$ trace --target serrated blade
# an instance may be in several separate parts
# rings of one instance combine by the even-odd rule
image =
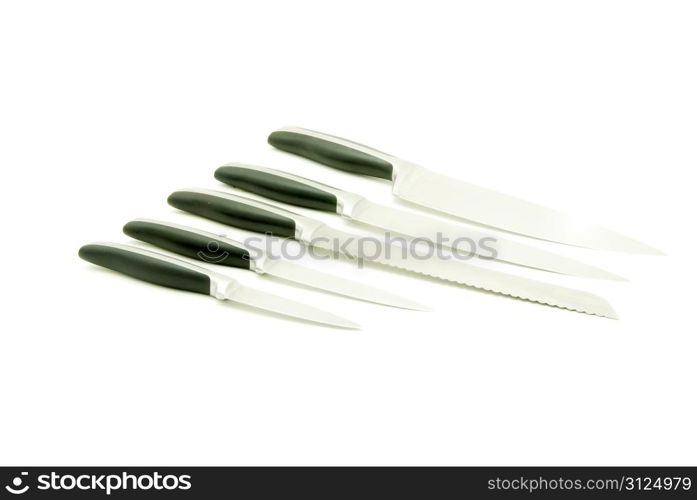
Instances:
[[[396,178],[393,190],[394,195],[407,201],[431,208],[481,224],[540,239],[593,249],[619,251],[642,254],[662,255],[661,251],[601,226],[589,224],[557,211],[510,196],[490,190],[430,171],[424,168],[407,165]]]
[[[464,254],[476,253],[485,258],[494,259],[533,268],[564,274],[594,278],[623,281],[624,278],[587,264],[508,239],[458,224],[456,224],[374,203],[363,198],[353,209],[349,215],[352,220],[415,238],[424,238],[431,242],[442,242],[441,246],[448,248],[455,248]]]
[[[238,285],[224,295],[226,299],[268,311],[313,322],[350,329],[360,329],[359,325],[351,321],[316,308],[259,290],[241,285]]]
[[[617,315],[607,301],[595,295],[578,290],[558,286],[484,268],[458,260],[438,258],[434,256],[427,259],[418,258],[408,253],[403,252],[403,248],[395,245],[383,248],[381,252],[368,253],[365,248],[361,248],[361,236],[323,225],[317,228],[306,242],[333,252],[339,252],[353,258],[365,258],[369,261],[481,289],[548,305],[609,318],[617,319]]]
[[[283,260],[267,260],[264,264],[263,269],[266,274],[304,285],[338,294],[359,299],[370,302],[406,309],[425,311],[429,309],[416,302],[392,293],[351,280],[342,278],[334,275],[318,271]]]

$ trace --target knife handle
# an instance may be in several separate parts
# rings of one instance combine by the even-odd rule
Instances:
[[[395,159],[389,155],[360,144],[337,137],[301,128],[291,127],[277,130],[271,133],[268,138],[269,144],[277,148],[347,172],[375,177],[389,180],[393,180],[395,173]]]
[[[168,199],[169,204],[179,209],[228,225],[275,236],[302,239],[305,234],[309,234],[322,223],[270,204],[261,202],[248,198],[217,191],[196,189],[179,191],[171,194]]]
[[[208,263],[246,269],[250,269],[250,253],[241,246],[233,244],[231,240],[224,239],[210,233],[170,223],[140,219],[128,222],[123,228],[124,233],[134,238],[187,257],[200,260]]]
[[[344,193],[340,190],[297,176],[280,171],[251,165],[237,164],[228,164],[217,169],[214,175],[220,182],[275,200],[307,208],[315,209],[334,213],[339,212],[339,198]]]
[[[135,247],[111,243],[96,243],[82,246],[79,251],[79,257],[94,264],[99,265],[141,280],[163,286],[207,295],[212,294],[212,276],[208,271],[192,264],[160,254]]]

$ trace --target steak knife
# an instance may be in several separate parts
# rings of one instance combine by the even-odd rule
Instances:
[[[288,211],[276,206],[247,198],[217,191],[201,189],[189,189],[172,193],[167,200],[169,204],[179,209],[229,225],[286,238],[293,238],[309,245],[354,258],[365,258],[362,246],[366,239],[359,235],[337,229],[314,219]],[[457,260],[438,258],[425,258],[405,252],[403,248],[391,245],[370,256],[371,261],[421,274],[539,303],[610,318],[618,318],[610,305],[602,298],[592,294],[525,278],[480,267]]]
[[[356,323],[313,307],[242,285],[233,279],[187,262],[159,253],[132,246],[113,243],[101,242],[87,245],[80,248],[79,255],[82,259],[97,265],[102,266],[144,281],[167,287],[209,295],[221,300],[228,300],[284,315],[333,326],[350,329],[361,328]]]
[[[281,128],[269,135],[268,142],[277,148],[347,172],[385,179],[393,183],[392,193],[401,199],[471,221],[522,235],[564,244],[602,250],[622,251],[631,253],[661,255],[660,251],[638,241],[601,226],[590,224],[554,210],[449,177],[361,144],[319,132],[295,127]]]
[[[302,266],[283,259],[273,258],[263,253],[261,249],[249,249],[239,242],[201,230],[168,222],[145,219],[138,219],[128,222],[123,228],[124,233],[134,238],[187,257],[209,263],[250,270],[262,275],[268,275],[322,290],[371,302],[412,310],[428,310],[423,305],[384,290]]]
[[[300,206],[339,214],[349,219],[373,226],[389,232],[393,232],[428,241],[470,256],[474,253],[487,258],[558,273],[587,277],[616,280],[625,280],[618,276],[593,266],[552,253],[460,225],[374,203],[355,193],[348,192],[282,171],[251,165],[232,163],[216,169],[215,176],[220,182],[275,200]]]

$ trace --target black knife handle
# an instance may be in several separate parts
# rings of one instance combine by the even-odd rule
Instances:
[[[141,280],[167,287],[209,295],[211,291],[211,279],[204,269],[195,270],[196,266],[162,255],[123,245],[104,243],[83,245],[79,251],[79,257],[94,264],[99,265]]]
[[[250,269],[250,254],[246,249],[214,236],[192,229],[179,227],[163,222],[139,220],[133,220],[124,225],[123,232],[131,237],[187,257],[209,263],[245,269]]]
[[[274,207],[267,209],[256,206],[252,199],[248,201],[252,203],[227,199],[222,192],[221,196],[193,191],[178,191],[171,194],[168,199],[168,203],[174,207],[224,224],[271,235],[283,237],[295,237],[296,231],[296,222],[292,217],[278,214],[283,210],[273,211]]]
[[[384,158],[380,157],[381,153],[376,151],[372,154],[361,150],[373,150],[340,138],[294,128],[289,130],[281,130],[271,133],[268,138],[268,143],[277,148],[347,172],[392,180],[394,172],[393,163]],[[316,136],[321,134],[321,138]]]
[[[267,171],[261,167],[245,166],[222,166],[215,171],[215,178],[226,184],[278,201],[308,208],[332,212],[337,212],[338,208],[337,196],[328,190],[321,188],[319,184],[311,181],[303,182],[304,179],[289,174],[290,178]]]

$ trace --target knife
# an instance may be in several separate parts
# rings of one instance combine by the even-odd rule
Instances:
[[[138,219],[128,222],[123,228],[124,233],[134,238],[187,257],[214,264],[251,270],[262,275],[266,274],[311,287],[371,302],[412,310],[428,310],[424,306],[401,296],[351,280],[318,271],[284,260],[274,258],[264,254],[261,249],[253,249],[254,257],[242,243],[204,231],[172,223],[146,219]]]
[[[363,241],[370,240],[353,233],[342,231],[311,218],[288,211],[276,206],[247,198],[217,191],[201,189],[189,189],[171,193],[167,203],[177,208],[224,224],[286,238],[293,238],[311,246],[317,247],[354,258],[364,258]],[[611,318],[618,318],[610,305],[602,298],[592,294],[479,267],[462,261],[442,258],[434,259],[408,253],[401,247],[387,245],[380,252],[370,256],[370,260],[385,265],[510,296],[548,305]]]
[[[471,221],[523,235],[549,241],[600,250],[622,251],[632,253],[662,255],[660,251],[638,241],[601,226],[589,224],[560,212],[513,197],[442,175],[420,166],[366,146],[345,139],[314,131],[295,127],[281,128],[269,135],[268,142],[277,148],[347,172],[381,178],[393,182],[392,193],[401,199]]]
[[[173,257],[132,246],[114,243],[101,242],[86,245],[80,248],[79,255],[84,260],[154,284],[172,288],[210,295],[221,300],[229,300],[276,313],[328,325],[351,329],[360,329],[356,323],[313,307],[245,286],[228,277]]]
[[[231,163],[216,169],[215,178],[224,183],[275,200],[308,208],[337,213],[347,218],[385,230],[432,242],[470,256],[474,253],[487,259],[494,259],[533,268],[571,275],[625,281],[620,277],[600,269],[569,258],[459,225],[442,221],[426,216],[407,212],[373,202],[355,193],[345,191],[281,171],[253,165]],[[457,242],[466,243],[463,249]]]

